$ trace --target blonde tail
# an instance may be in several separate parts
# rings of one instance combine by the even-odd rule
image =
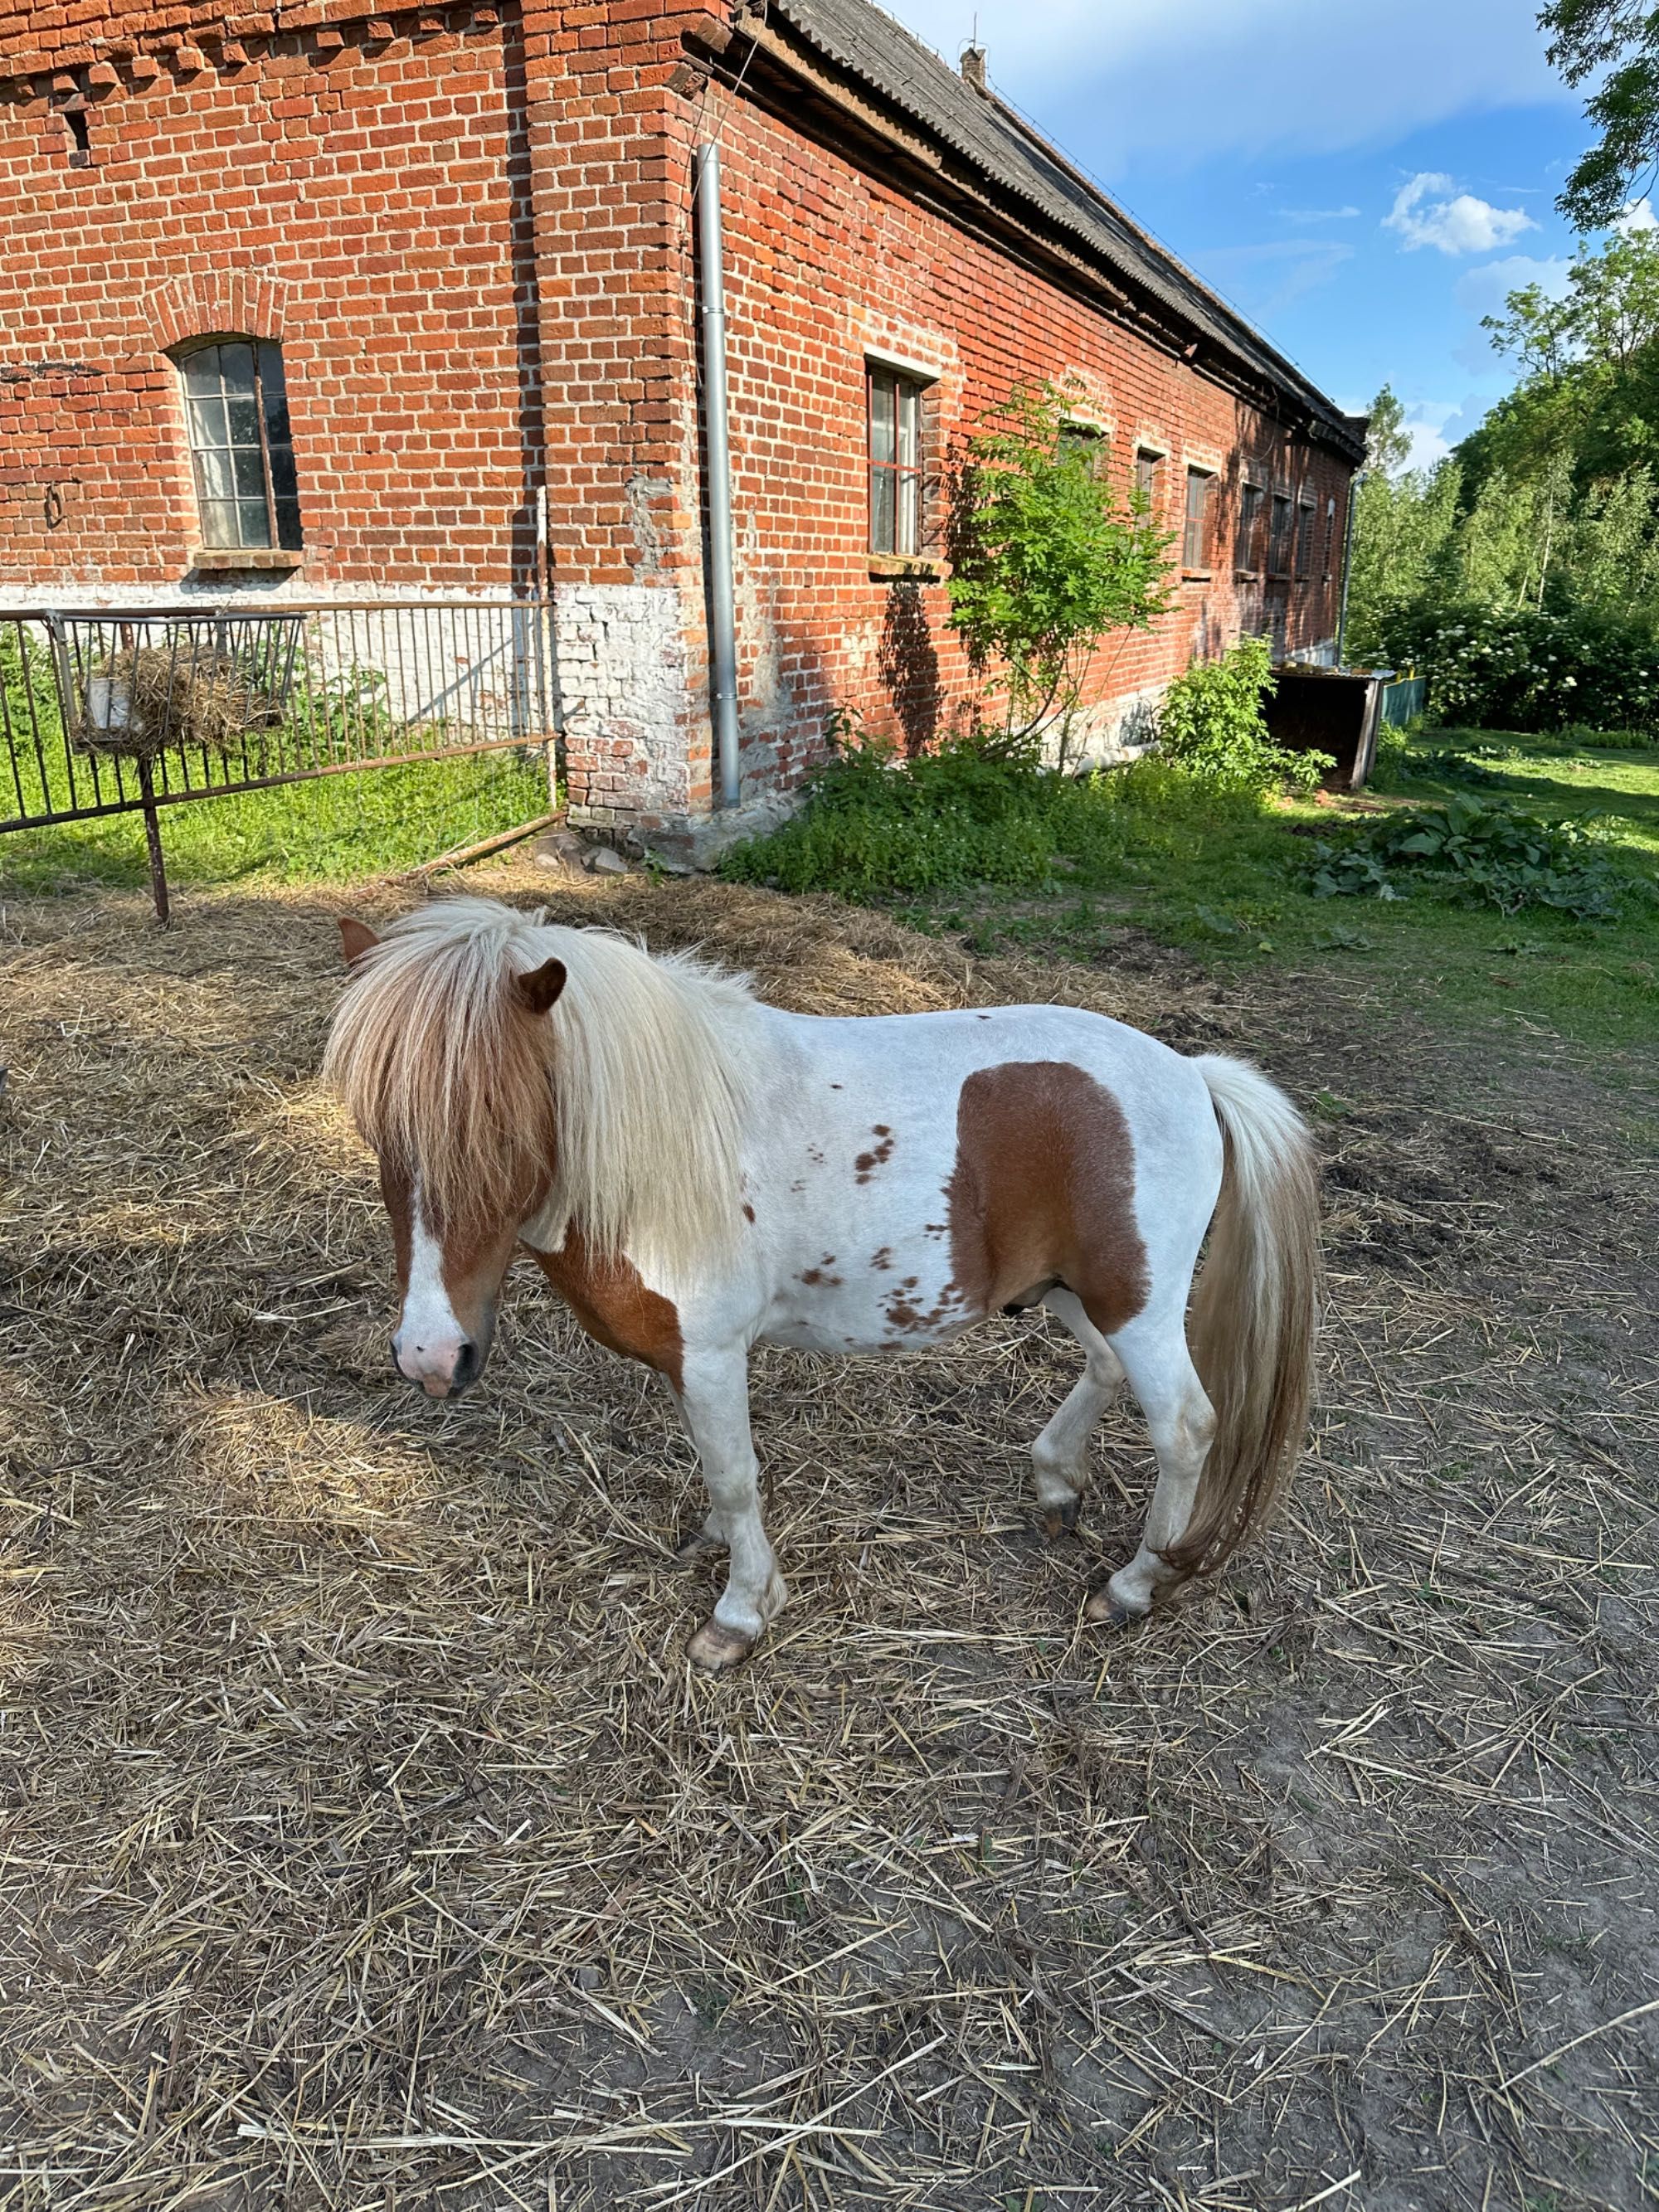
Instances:
[[[1224,1181],[1193,1309],[1190,1337],[1194,1362],[1218,1419],[1189,1526],[1165,1559],[1183,1572],[1212,1572],[1267,1522],[1294,1468],[1307,1425],[1322,1288],[1316,1164],[1308,1127],[1287,1097],[1255,1068],[1225,1056],[1206,1054],[1193,1060],[1207,1085],[1225,1140]]]

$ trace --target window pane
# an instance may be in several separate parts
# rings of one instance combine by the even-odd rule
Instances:
[[[898,521],[896,551],[914,556],[920,549],[921,481],[919,476],[907,473],[900,476],[898,482]]]
[[[297,499],[297,480],[293,453],[290,445],[272,442],[270,451],[270,461],[273,491],[279,501]]]
[[[254,388],[254,355],[252,344],[243,340],[222,344],[217,349],[222,378],[228,392],[238,392],[252,397]]]
[[[187,407],[191,443],[197,447],[225,447],[229,441],[225,405],[216,382],[210,393],[189,396]]]
[[[878,552],[895,551],[895,479],[890,470],[872,467],[871,473],[871,549]]]
[[[182,369],[186,391],[193,395],[218,394],[221,386],[219,349],[215,345],[197,349],[185,358]]]
[[[919,462],[919,393],[915,386],[901,386],[897,392],[898,420],[898,459],[902,466],[914,469]]]
[[[232,498],[234,494],[231,454],[221,449],[207,448],[198,452],[193,458],[198,494],[204,500],[216,501]]]
[[[303,543],[297,499],[278,497],[276,502],[279,546],[289,550],[300,550]]]
[[[232,393],[228,397],[227,409],[231,443],[235,446],[258,447],[258,417],[255,402],[252,395]]]
[[[239,543],[245,546],[268,546],[270,542],[269,519],[263,495],[258,501],[244,500],[237,502],[240,532]]]
[[[236,493],[239,498],[256,498],[263,501],[265,490],[264,461],[261,451],[256,442],[252,447],[240,446],[233,452]]]
[[[206,547],[221,549],[236,546],[239,542],[236,532],[235,510],[233,505],[203,498],[199,501],[203,542]]]
[[[895,405],[896,395],[893,380],[872,377],[871,380],[870,440],[870,455],[872,462],[891,464],[896,459]]]

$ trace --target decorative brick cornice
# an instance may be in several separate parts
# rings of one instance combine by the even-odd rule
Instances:
[[[211,270],[174,279],[149,295],[142,307],[158,349],[165,351],[192,339],[221,333],[242,335],[276,341],[283,338],[291,288],[282,277],[259,271]]]

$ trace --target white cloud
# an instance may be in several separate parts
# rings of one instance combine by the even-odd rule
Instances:
[[[1400,234],[1404,252],[1431,246],[1450,256],[1492,251],[1538,226],[1522,210],[1502,210],[1471,194],[1452,192],[1453,179],[1437,173],[1419,173],[1401,187],[1382,226]]]
[[[1565,295],[1571,260],[1563,257],[1539,258],[1515,254],[1467,270],[1457,279],[1454,295],[1460,306],[1475,317],[1502,312],[1510,294],[1536,283],[1548,297]]]
[[[1615,219],[1612,228],[1623,234],[1653,231],[1659,228],[1659,218],[1656,216],[1649,198],[1645,196],[1627,204]]]
[[[1277,212],[1287,220],[1302,224],[1335,221],[1344,221],[1358,217],[1362,211],[1358,205],[1348,204],[1338,208],[1306,210],[1281,209]]]
[[[1530,9],[1505,0],[884,0],[893,13],[953,64],[977,24],[993,83],[1087,161],[1110,174],[1140,156],[1170,167],[1194,168],[1217,155],[1324,153],[1392,142],[1445,118],[1524,102],[1578,103],[1547,64]],[[1297,96],[1298,71],[1313,68],[1331,96]]]

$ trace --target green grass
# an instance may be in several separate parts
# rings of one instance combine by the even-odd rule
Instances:
[[[513,750],[336,775],[244,794],[164,806],[160,812],[167,873],[175,885],[239,880],[338,880],[415,866],[451,848],[479,841],[548,810],[548,786],[543,757]],[[0,896],[53,894],[88,886],[129,888],[148,884],[148,864],[143,818],[129,814],[0,836]]]
[[[1659,906],[1636,897],[1616,920],[1587,922],[1536,907],[1515,914],[1453,904],[1415,885],[1398,900],[1314,898],[1308,889],[1310,842],[1378,806],[1472,791],[1425,764],[1430,753],[1455,751],[1471,738],[1504,749],[1501,787],[1477,793],[1555,817],[1600,812],[1613,864],[1651,882],[1659,841],[1659,752],[1564,750],[1553,740],[1434,730],[1416,738],[1390,765],[1388,793],[1355,801],[1255,803],[1213,796],[1152,763],[1043,799],[1005,825],[980,822],[959,841],[959,860],[981,852],[994,884],[964,878],[908,882],[890,859],[915,851],[886,817],[854,814],[796,832],[796,843],[754,848],[735,872],[768,881],[772,851],[787,865],[769,878],[793,890],[821,886],[883,904],[927,930],[965,932],[973,948],[1110,963],[1127,927],[1216,968],[1321,969],[1461,1028],[1475,1018],[1559,1035],[1589,1047],[1639,1045],[1659,1036]],[[937,853],[945,832],[929,830]]]

